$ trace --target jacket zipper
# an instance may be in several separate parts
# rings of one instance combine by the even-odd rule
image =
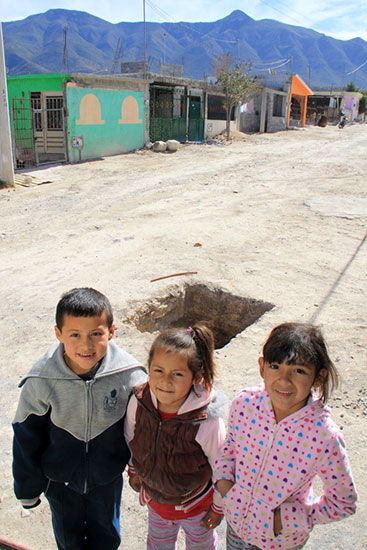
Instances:
[[[89,460],[89,455],[88,457],[89,450],[90,430],[92,411],[92,406],[91,385],[93,382],[93,380],[88,380],[84,383],[86,383],[87,403],[86,410],[87,408],[86,417],[86,431],[85,436],[86,444],[85,442],[86,463],[86,467],[85,478],[84,483],[83,494],[86,494],[88,489],[87,478],[88,478]]]
[[[155,454],[155,458],[154,463],[151,474],[152,476],[155,471],[157,466],[158,458],[158,445],[162,428],[162,426],[163,422],[169,422],[173,419],[170,418],[163,421],[162,422],[162,420],[159,414],[156,410],[152,410],[139,400],[139,404],[150,414],[155,417],[158,421],[158,427],[154,445]],[[180,422],[192,422],[192,420],[188,419],[185,420]],[[200,420],[202,419],[196,421],[196,422],[200,422],[204,420]]]
[[[269,440],[267,444],[266,445],[266,452],[263,457],[262,461],[260,465],[257,473],[254,479],[251,492],[251,496],[250,503],[252,502],[254,497],[254,493],[258,485],[258,481],[264,469],[267,457],[268,457],[274,441],[277,430],[277,424],[275,424],[272,430],[270,435],[269,433]],[[249,513],[249,508],[248,511]]]
[[[158,413],[153,415],[158,419],[158,427],[155,439],[154,449],[155,453],[155,457],[154,464],[151,473],[152,477],[156,469],[158,460],[158,453],[159,441],[163,422],[169,422],[171,419],[162,420],[160,417]],[[190,419],[186,421],[190,422]]]
[[[155,471],[157,466],[158,456],[158,445],[162,427],[162,421],[159,417],[159,422],[155,440],[155,458],[154,465],[152,471],[152,475]]]

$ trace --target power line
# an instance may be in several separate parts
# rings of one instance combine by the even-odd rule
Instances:
[[[289,11],[285,12],[282,12],[284,11],[278,9],[273,5],[269,3],[264,0],[263,0],[259,3],[262,4],[264,4],[271,8],[272,10],[281,14],[287,18],[291,19],[296,22],[299,26],[303,26],[300,21],[290,15],[289,16]],[[291,10],[295,13],[301,17],[304,18],[304,15],[298,14],[295,10]]]
[[[213,40],[216,42],[231,44],[238,44],[238,38],[236,41],[217,38],[207,33],[204,33],[198,30],[192,25],[190,26],[182,22],[176,20],[168,13],[155,4],[152,0],[145,0],[148,6],[157,14],[168,22],[182,27],[189,30],[191,33],[195,33],[202,37],[204,37],[208,40]],[[260,62],[258,63],[253,62],[252,65],[254,71],[269,71],[281,68],[291,62],[293,58],[289,57],[288,59],[285,58],[278,60],[265,63]],[[267,5],[274,10],[295,20],[299,24],[301,23],[287,14],[276,8],[264,0],[260,3],[262,3]],[[365,64],[356,69],[357,70]],[[266,66],[262,68],[263,65]]]
[[[290,58],[287,59],[285,58],[282,59],[270,62],[265,62],[253,63],[253,66],[256,66],[267,65],[267,66],[276,64],[281,63],[285,61],[289,61]]]
[[[290,56],[288,59],[283,62],[279,64],[274,66],[270,66],[263,68],[256,68],[253,70],[258,71],[269,71],[277,69],[282,67],[286,65],[292,61],[292,59]],[[282,59],[281,61],[283,61]]]
[[[173,17],[171,16],[163,10],[158,6],[149,0],[145,0],[146,2],[151,8],[154,11],[164,19],[168,19],[173,21],[171,22],[175,22]]]
[[[346,75],[348,75],[352,74],[356,72],[360,69],[367,64],[367,60],[358,67],[351,71],[346,73]]]
[[[157,6],[150,0],[145,0],[152,10],[163,18],[169,20],[165,22],[167,22],[176,24],[193,32],[201,36],[206,36],[204,37],[210,38],[217,42],[221,42],[225,43],[236,44],[236,41],[232,40],[228,40],[216,38],[206,33],[203,33],[194,28],[182,22],[179,22],[166,12]]]

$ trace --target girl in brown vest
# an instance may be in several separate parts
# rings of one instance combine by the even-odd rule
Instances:
[[[169,329],[161,333],[153,343],[149,356],[149,381],[135,388],[127,410],[125,426],[125,435],[132,455],[129,467],[130,484],[135,491],[139,492],[140,504],[148,504],[149,522],[147,545],[148,550],[175,550],[180,526],[185,531],[187,550],[215,550],[217,546],[217,535],[214,529],[222,519],[221,497],[212,484],[212,468],[225,437],[225,429],[222,417],[226,409],[226,397],[212,389],[215,370],[213,358],[214,344],[212,331],[203,325],[195,325],[186,329]]]

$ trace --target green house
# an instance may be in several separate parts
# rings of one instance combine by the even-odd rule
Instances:
[[[148,139],[148,115],[147,111],[149,86],[145,81],[134,78],[126,78],[115,75],[105,76],[82,74],[37,74],[8,77],[7,81],[14,159],[18,168],[52,162],[78,162],[127,152],[143,147]]]

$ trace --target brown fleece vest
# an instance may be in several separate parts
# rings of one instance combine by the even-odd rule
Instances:
[[[205,485],[211,480],[212,472],[208,459],[195,439],[200,423],[208,419],[206,406],[162,421],[152,402],[148,382],[134,388],[138,403],[134,436],[129,445],[132,453],[132,460],[136,473],[142,477],[144,486],[150,497],[157,502],[178,505],[190,499],[201,486]]]

